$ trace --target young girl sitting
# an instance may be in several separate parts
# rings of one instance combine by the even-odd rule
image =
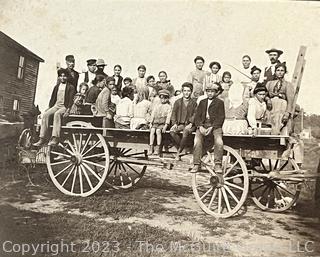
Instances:
[[[222,76],[222,81],[220,84],[222,87],[223,91],[218,97],[222,100],[224,101],[225,111],[227,118],[228,116],[228,111],[230,107],[229,90],[231,86],[233,83],[231,80],[231,73],[227,71],[225,71]]]
[[[169,103],[169,98],[170,94],[168,90],[164,89],[159,91],[159,95],[161,103],[161,104],[157,105],[157,107],[152,110],[150,121],[150,128],[151,126],[150,135],[150,154],[152,154],[159,155],[161,151],[160,147],[162,142],[162,133],[166,133],[165,132],[170,122],[171,114],[171,106]],[[156,147],[154,147],[154,143],[155,133],[157,138],[157,143]]]
[[[73,104],[70,110],[70,114],[77,114],[75,115],[83,114],[82,111],[82,109],[84,105],[86,94],[89,88],[87,84],[88,83],[82,82],[79,87],[79,92],[75,94],[73,101]]]
[[[149,92],[146,88],[144,91],[140,91],[137,95],[137,99],[134,101],[132,109],[133,109],[133,117],[131,118],[130,125],[130,129],[148,129],[147,125],[149,120],[150,120],[150,114],[151,110],[150,108],[151,106],[151,102],[147,100],[148,98]]]
[[[118,103],[116,107],[116,114],[114,118],[115,126],[116,128],[125,129],[129,129],[130,127],[130,121],[132,114],[132,103],[134,96],[134,91],[132,87],[128,86],[122,89],[122,98]]]

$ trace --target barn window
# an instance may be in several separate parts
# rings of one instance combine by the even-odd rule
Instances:
[[[24,63],[25,65],[25,58],[24,56],[20,56],[19,59],[18,73],[17,75],[18,79],[23,79],[25,66]]]
[[[13,111],[19,111],[20,107],[20,101],[18,99],[14,99],[13,104]]]

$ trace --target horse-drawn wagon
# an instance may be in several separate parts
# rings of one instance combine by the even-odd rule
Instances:
[[[209,149],[203,157],[200,171],[192,174],[192,187],[194,195],[201,209],[212,216],[226,218],[235,215],[244,205],[249,194],[254,202],[260,209],[278,212],[285,211],[295,204],[298,199],[303,183],[316,178],[308,171],[301,170],[290,154],[289,136],[283,135],[224,135],[224,152],[222,164],[222,172],[217,173],[214,169],[214,158],[213,149]],[[174,158],[154,158],[148,155],[150,131],[144,130],[133,130],[106,128],[103,124],[103,117],[98,117],[87,115],[70,115],[66,123],[62,126],[60,142],[57,146],[49,146],[45,152],[47,169],[54,184],[61,192],[68,195],[85,197],[93,194],[105,184],[115,189],[127,189],[138,183],[146,172],[149,166],[156,166],[161,168],[172,169],[174,165]],[[293,77],[293,84],[296,89],[294,104],[295,106],[305,62],[304,57],[306,49],[302,47],[299,53],[296,67]],[[167,131],[163,138],[163,143],[166,149],[172,149],[172,141],[170,135]],[[183,169],[185,173],[189,174],[187,162],[178,169]],[[193,134],[189,141],[193,145]]]

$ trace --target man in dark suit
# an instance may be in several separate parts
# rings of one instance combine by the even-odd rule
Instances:
[[[275,74],[275,66],[279,63],[281,63],[279,59],[279,58],[283,53],[283,51],[278,49],[272,48],[271,49],[264,51],[269,55],[270,63],[271,63],[270,66],[266,67],[264,73],[264,82],[266,83],[269,81],[275,80],[276,79]]]
[[[196,100],[191,98],[191,95],[193,90],[193,86],[190,82],[186,82],[182,84],[182,91],[183,97],[176,100],[172,110],[171,121],[173,125],[170,130],[170,134],[174,140],[176,144],[177,150],[178,148],[177,154],[175,159],[178,161],[180,158],[181,153],[185,147],[188,139],[189,135],[196,130],[194,123],[196,109],[197,105]],[[183,133],[181,138],[179,137],[181,132]]]
[[[214,162],[215,166],[214,168],[216,173],[222,173],[223,142],[222,137],[222,126],[225,119],[225,115],[224,102],[217,97],[223,90],[219,82],[207,84],[205,90],[206,90],[207,98],[200,101],[196,111],[195,120],[195,124],[197,129],[195,137],[193,159],[194,166],[191,172],[198,172],[201,168],[201,160],[204,151],[205,153],[208,148],[209,150],[214,144]]]
[[[68,73],[68,82],[72,84],[75,88],[76,90],[77,88],[79,78],[79,74],[78,72],[74,70],[75,64],[75,59],[73,55],[67,55],[65,58],[67,67],[66,69]]]
[[[68,73],[67,69],[58,69],[59,84],[54,87],[49,104],[49,109],[46,110],[43,115],[42,120],[40,134],[40,140],[33,146],[42,146],[45,142],[46,135],[48,131],[49,127],[49,118],[53,115],[53,127],[51,141],[47,144],[50,146],[55,145],[59,143],[60,132],[61,126],[61,119],[62,115],[66,116],[73,103],[73,98],[76,92],[74,87],[68,80]]]

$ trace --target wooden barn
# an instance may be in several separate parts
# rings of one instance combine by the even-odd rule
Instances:
[[[30,110],[33,106],[35,97],[39,67],[39,63],[44,61],[44,60],[17,42],[2,32],[0,30],[0,114],[5,115],[7,114],[20,115]]]

